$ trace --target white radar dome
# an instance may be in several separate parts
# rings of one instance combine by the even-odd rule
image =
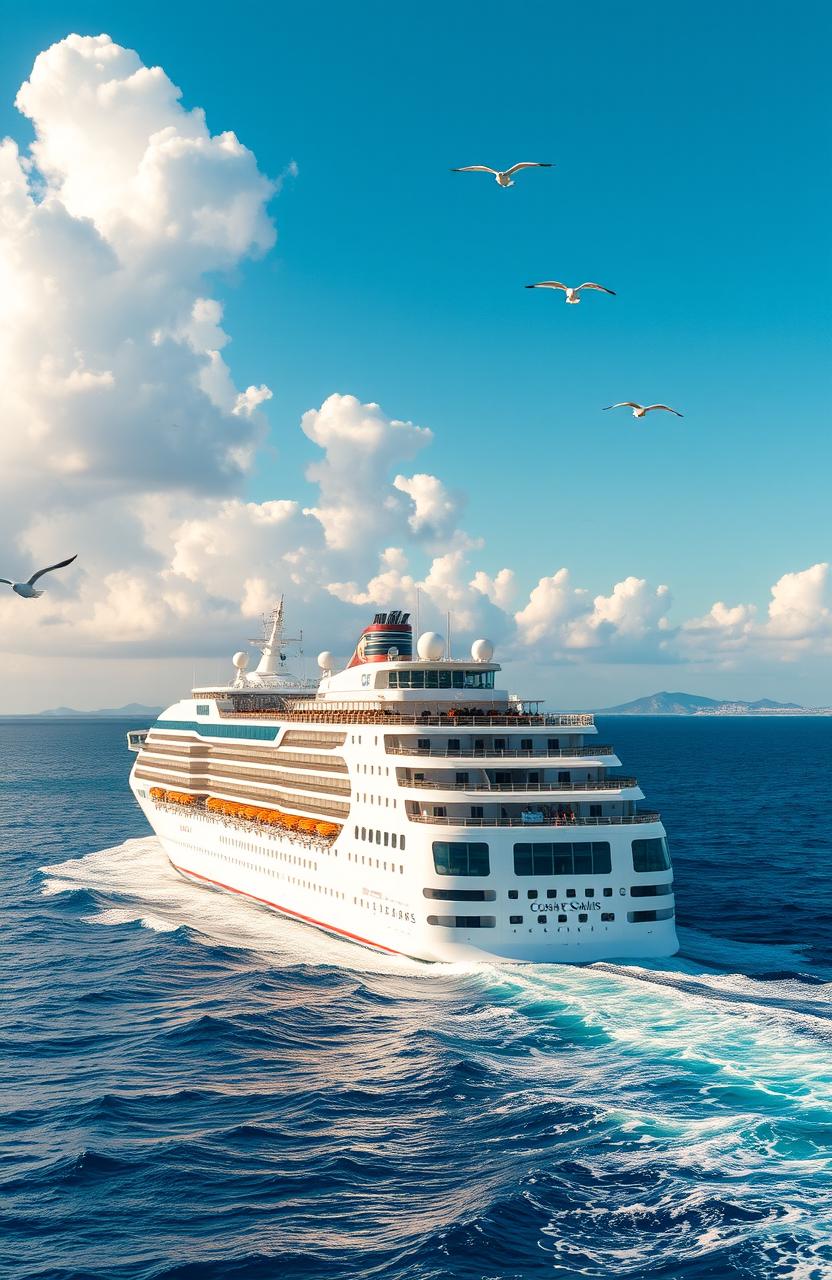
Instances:
[[[335,662],[335,658],[332,652],[328,651],[322,651],[318,656],[317,660],[318,664],[322,671],[330,671],[333,669]]]
[[[444,639],[440,634],[433,632],[425,632],[419,638],[417,644],[417,651],[419,658],[425,661],[438,661],[444,655]]]
[[[474,661],[479,662],[490,662],[493,657],[494,651],[494,646],[492,642],[485,638],[481,638],[474,641],[471,647],[471,655]]]
[[[238,651],[233,656],[232,661],[235,668],[240,671],[244,671],[247,667],[249,662],[249,656],[247,652],[243,651]]]

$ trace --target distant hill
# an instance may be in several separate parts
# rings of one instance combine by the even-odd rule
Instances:
[[[768,699],[762,699],[752,702],[741,700],[720,700],[679,692],[668,692],[664,691],[615,706],[601,709],[597,714],[624,715],[693,715],[699,713],[725,714],[772,710],[803,710],[800,704],[779,702]]]
[[[81,711],[68,707],[60,707],[35,713],[37,717],[62,718],[94,718],[115,717],[122,718],[145,717],[156,717],[163,708],[157,707],[151,707],[135,703],[130,703],[118,708],[108,708],[86,711]]]

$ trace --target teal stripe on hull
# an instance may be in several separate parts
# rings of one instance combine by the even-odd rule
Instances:
[[[183,721],[165,720],[156,722],[151,726],[151,730],[167,730],[193,732],[203,737],[233,738],[243,740],[257,740],[274,741],[280,731],[280,727],[241,725],[214,725]]]

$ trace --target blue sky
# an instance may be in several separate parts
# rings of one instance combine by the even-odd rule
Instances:
[[[249,484],[250,497],[263,501],[291,485],[293,496],[314,496],[301,473],[316,451],[296,429],[300,414],[340,390],[432,429],[436,438],[422,462],[467,497],[465,528],[487,540],[480,561],[490,572],[510,563],[525,590],[564,563],[593,591],[633,573],[671,586],[680,616],[705,612],[715,600],[764,602],[779,576],[829,558],[829,313],[830,9],[819,4],[388,5],[34,4],[6,9],[0,60],[0,132],[27,143],[32,129],[10,104],[38,52],[68,33],[107,33],[165,71],[183,91],[183,105],[204,107],[211,132],[232,128],[271,177],[297,162],[274,205],[279,243],[263,261],[247,262],[213,284],[233,340],[225,354],[238,385],[266,380],[276,394],[266,409],[271,442]],[[555,169],[525,174],[505,193],[483,175],[452,175],[451,166],[472,163],[507,165],[520,158],[551,160]],[[523,290],[525,282],[548,278],[601,281],[618,292],[566,308],[560,295]],[[655,414],[643,424],[601,406],[626,398],[667,401],[685,411],[683,420]]]

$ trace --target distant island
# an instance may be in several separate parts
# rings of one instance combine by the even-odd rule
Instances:
[[[688,693],[663,691],[615,706],[599,709],[596,714],[615,715],[676,715],[692,716],[701,715],[745,715],[832,714],[829,708],[807,708],[792,702],[785,703],[763,698],[753,702],[742,700],[718,700]]]
[[[127,718],[140,717],[155,718],[161,711],[162,707],[152,707],[134,703],[130,703],[118,708],[106,708],[94,710],[79,710],[64,706],[35,713],[31,713],[31,718]]]

